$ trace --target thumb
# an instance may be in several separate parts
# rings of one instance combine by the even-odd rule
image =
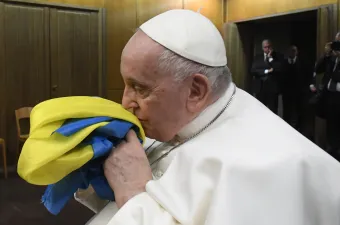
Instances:
[[[126,137],[126,141],[129,142],[133,142],[138,141],[138,139],[137,135],[134,130],[131,129],[127,134]]]

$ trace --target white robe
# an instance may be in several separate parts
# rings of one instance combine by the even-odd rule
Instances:
[[[254,98],[241,89],[237,89],[236,94],[232,102],[225,112],[203,133],[176,149],[168,156],[152,167],[155,180],[147,182],[146,191],[130,199],[119,211],[114,203],[110,203],[89,222],[90,225],[171,225],[175,224],[196,225],[334,225],[340,225],[340,164],[321,149],[304,137],[275,115]],[[211,121],[227,103],[233,91],[232,85],[224,96],[208,108],[192,122],[185,127],[177,136],[183,138],[191,136]],[[149,154],[160,155],[167,151],[160,147]]]

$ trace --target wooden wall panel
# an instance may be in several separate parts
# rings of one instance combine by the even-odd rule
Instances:
[[[184,0],[184,9],[189,9],[195,11],[197,11],[201,6],[201,14],[205,16],[211,20],[218,28],[222,33],[223,24],[224,20],[224,14],[223,16],[224,11],[223,6],[224,8],[224,0],[208,0],[210,1],[204,0]]]
[[[108,90],[112,90],[123,89],[124,85],[121,77],[120,70],[120,60],[122,51],[125,45],[134,33],[137,27],[136,18],[136,0],[126,0],[122,1],[110,0],[105,1],[106,15],[107,13],[106,20],[106,42],[107,50],[106,48],[107,56],[107,78],[108,82],[107,87]]]
[[[140,25],[142,24],[151,18],[159,14],[168,10],[175,9],[182,9],[183,7],[183,0],[137,0],[137,24]]]
[[[1,11],[3,12],[1,21],[2,33],[3,37],[2,44],[7,47],[4,50],[4,57],[5,73],[1,74],[2,80],[6,93],[6,104],[1,106],[6,110],[1,112],[2,119],[0,121],[6,120],[6,124],[0,124],[0,126],[5,126],[5,134],[0,135],[6,140],[8,148],[12,151],[16,148],[17,132],[14,111],[22,107],[35,106],[36,104],[49,98],[49,86],[50,80],[49,59],[46,52],[46,46],[49,46],[48,22],[48,9],[41,7],[36,7],[6,3]],[[21,122],[23,134],[28,134],[28,121],[26,120]]]
[[[122,89],[118,90],[108,90],[107,94],[107,98],[118,103],[121,103],[123,95],[124,90]]]
[[[76,95],[85,95],[96,96],[100,95],[99,90],[99,73],[98,24],[98,13],[94,12],[86,12],[71,10],[50,9],[51,16],[50,20],[51,40],[51,59],[52,97],[60,97]]]
[[[258,1],[252,0],[226,0],[227,4],[226,17],[227,22],[231,22],[243,20],[247,20],[253,18],[269,15],[284,13],[291,11],[297,10],[301,10],[316,7],[323,5],[332,4],[337,3],[337,0],[295,0],[297,1],[289,0],[256,0]]]
[[[5,47],[6,45],[4,35],[0,35],[0,138],[5,138],[7,128],[6,107],[6,101],[7,103],[6,96],[6,70],[5,66],[6,64]],[[4,14],[5,10],[4,3],[0,2],[0,34],[3,34],[5,30],[5,16]]]
[[[78,6],[89,7],[103,7],[104,5],[104,0],[39,0],[37,1],[46,2],[60,4],[66,4]],[[109,0],[112,1],[114,0]]]
[[[248,72],[249,62],[251,54],[252,46],[250,46],[253,35],[251,28],[245,29],[240,30],[236,23],[229,23],[224,25],[224,38],[228,60],[228,65],[232,73],[232,77],[235,84],[240,88],[248,90],[249,85]],[[248,35],[242,35],[241,32],[246,31]],[[242,42],[242,36],[245,37],[248,39]],[[244,43],[249,44],[244,46]]]

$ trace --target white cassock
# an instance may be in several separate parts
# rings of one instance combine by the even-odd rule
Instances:
[[[206,130],[198,136],[177,148],[166,157],[151,166],[155,179],[147,183],[145,192],[138,195],[129,200],[119,211],[114,203],[110,203],[93,218],[88,224],[93,225],[171,225],[175,224],[198,225],[340,225],[340,164],[334,159],[287,124],[258,101],[241,89],[237,89],[235,96],[230,105],[222,115]],[[208,108],[192,122],[185,127],[178,135],[182,138],[190,137],[211,121],[223,108],[229,100],[235,87],[231,85],[224,96]],[[169,146],[164,144],[154,149],[149,155],[150,163],[169,150]],[[86,205],[97,205],[94,196]]]

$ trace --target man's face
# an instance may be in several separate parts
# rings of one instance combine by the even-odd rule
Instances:
[[[340,33],[337,33],[335,39],[335,41],[340,41]]]
[[[289,51],[289,57],[293,59],[294,58],[298,55],[298,51],[297,47],[293,46],[295,47],[291,47]]]
[[[125,84],[125,88],[122,102],[124,107],[135,114],[141,122],[147,136],[160,141],[169,141],[177,134],[182,127],[190,121],[190,115],[186,108],[187,98],[189,91],[185,81],[181,82],[176,82],[171,75],[162,73],[158,68],[158,59],[164,48],[152,40],[142,32],[138,31],[126,46],[123,52],[121,62],[121,73]]]
[[[325,54],[328,54],[326,55],[331,54],[332,51],[330,43],[329,45],[328,43],[325,47]]]
[[[272,46],[271,45],[268,41],[264,41],[262,45],[264,53],[267,54],[272,50]]]

